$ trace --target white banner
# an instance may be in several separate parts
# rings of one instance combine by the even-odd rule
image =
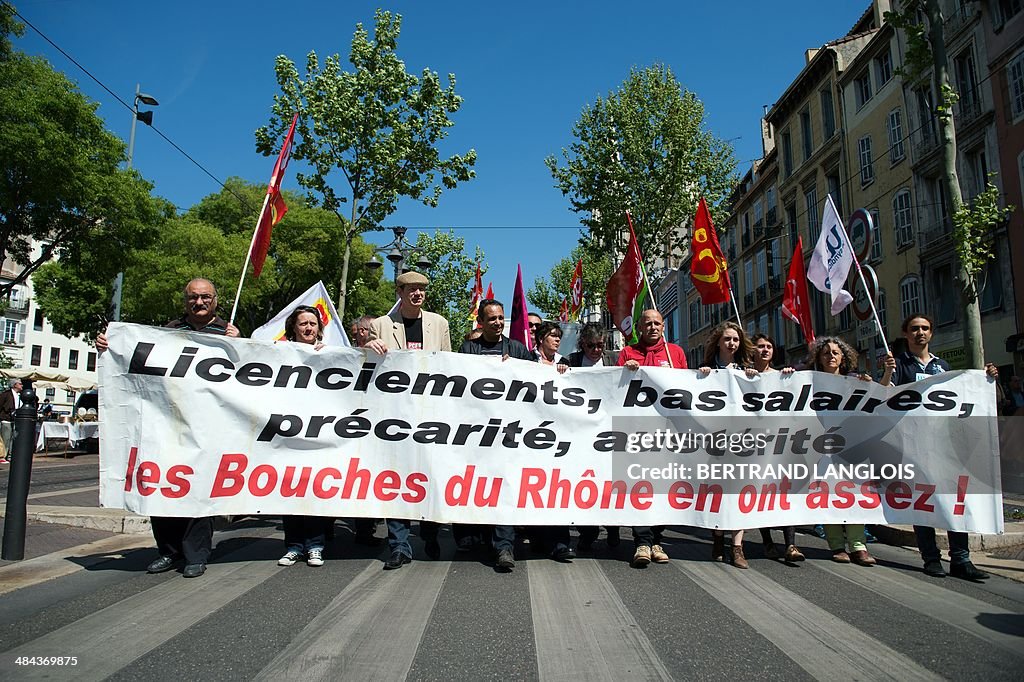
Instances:
[[[448,522],[529,525],[684,525],[729,528],[821,523],[911,523],[988,533],[1003,531],[994,390],[982,371],[949,372],[909,386],[891,387],[813,372],[773,373],[749,379],[741,372],[722,370],[705,377],[692,370],[599,368],[575,369],[561,376],[551,366],[448,353],[391,352],[382,358],[368,351],[263,342],[116,323],[107,330],[111,349],[101,357],[101,504],[148,515],[182,516],[277,514],[411,518]]]

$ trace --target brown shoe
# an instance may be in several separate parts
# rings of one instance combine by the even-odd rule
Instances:
[[[713,535],[712,557],[713,561],[724,562],[724,535]]]
[[[834,550],[832,554],[832,561],[839,563],[851,563],[851,557],[845,550],[841,549],[839,550]]]
[[[636,548],[634,556],[631,562],[631,565],[636,568],[642,568],[647,566],[651,561],[651,547],[644,545]]]
[[[733,558],[732,562],[735,567],[742,569],[748,569],[749,565],[744,555],[742,545],[733,545],[732,550]]]
[[[768,542],[764,544],[764,557],[768,559],[778,559],[780,556],[777,547],[774,542]]]
[[[850,556],[850,560],[854,563],[861,566],[872,566],[876,564],[876,560],[869,554],[867,550],[859,550],[853,552]]]
[[[670,559],[668,555],[664,550],[661,545],[656,544],[651,547],[651,560],[655,563],[659,564],[668,563]]]
[[[805,560],[805,557],[795,545],[789,545],[786,549],[784,557],[785,561],[790,562],[800,562]]]

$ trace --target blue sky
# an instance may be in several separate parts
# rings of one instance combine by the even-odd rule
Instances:
[[[517,264],[522,264],[527,287],[575,246],[580,222],[552,181],[542,159],[571,144],[571,129],[584,105],[618,87],[632,67],[663,63],[705,103],[708,127],[721,138],[733,140],[742,173],[761,152],[759,117],[802,69],[804,50],[844,35],[871,3],[867,0],[763,2],[507,2],[278,2],[232,0],[144,3],[108,0],[23,0],[15,4],[22,15],[129,104],[137,82],[159,101],[153,124],[221,180],[233,175],[264,184],[274,161],[256,153],[253,130],[266,123],[277,87],[272,69],[276,55],[287,54],[303,71],[308,51],[346,56],[357,21],[372,29],[375,7],[384,7],[404,16],[398,52],[414,74],[427,67],[443,75],[454,72],[464,103],[443,149],[449,153],[477,150],[477,178],[443,195],[436,210],[404,201],[386,225],[407,225],[411,231],[453,228],[466,239],[469,252],[477,243],[484,249],[497,296],[510,303]],[[220,186],[143,124],[137,130],[134,166],[155,185],[155,192],[185,209]],[[17,46],[28,53],[44,55],[97,103],[110,131],[128,141],[131,113],[29,28]],[[292,174],[284,182],[285,188],[300,190]],[[382,244],[389,232],[368,237]]]

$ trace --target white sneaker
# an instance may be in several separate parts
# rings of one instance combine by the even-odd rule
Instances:
[[[315,567],[323,566],[324,562],[322,556],[322,549],[310,549],[307,554],[307,560],[306,562],[308,566]]]
[[[286,566],[288,567],[293,566],[302,555],[301,551],[289,550],[286,554],[279,559],[278,564],[280,566]]]

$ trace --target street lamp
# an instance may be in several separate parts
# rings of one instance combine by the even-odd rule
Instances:
[[[390,227],[394,235],[393,241],[380,247],[374,247],[373,251],[384,255],[392,264],[394,268],[394,278],[397,285],[397,278],[406,271],[405,262],[414,255],[414,247],[406,241],[405,236],[407,227]],[[415,266],[420,270],[427,270],[433,265],[431,261],[421,254]],[[384,265],[376,256],[372,255],[370,259],[364,266],[371,270],[376,270]]]
[[[139,103],[149,106],[159,106],[158,101],[150,95],[140,91],[140,84],[137,83],[133,106],[133,114],[127,156],[127,168],[132,169],[136,129],[136,122],[140,120],[147,125],[152,126],[153,112],[149,111],[139,112]],[[122,270],[117,275],[114,282],[114,289],[112,301],[112,316],[114,321],[120,321],[122,293],[124,274]]]

